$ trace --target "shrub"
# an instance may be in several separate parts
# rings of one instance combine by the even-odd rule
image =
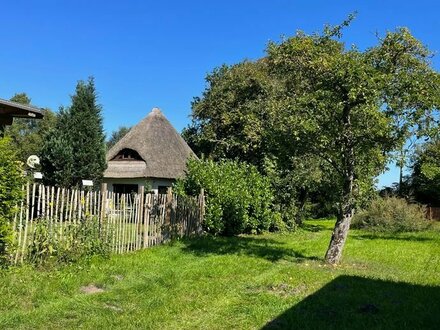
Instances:
[[[9,139],[5,138],[0,138],[0,266],[6,264],[8,260],[8,249],[12,239],[12,235],[11,222],[14,216],[17,206],[21,200],[22,196],[22,186],[25,182],[25,178],[23,175],[23,170],[22,163],[17,160],[15,151]]]
[[[189,160],[187,175],[183,180],[178,180],[175,186],[176,191],[181,194],[198,194],[201,188],[205,189],[206,197],[206,209],[204,227],[209,233],[230,236],[245,233],[259,233],[269,229],[271,225],[278,226],[279,215],[272,210],[273,197],[269,180],[260,174],[254,166],[234,161],[222,161],[218,163],[210,161]]]
[[[426,212],[423,206],[416,204],[409,204],[405,199],[393,197],[375,199],[368,208],[359,212],[354,216],[352,226],[354,228],[363,228],[380,232],[400,232],[417,231],[426,229],[430,223],[425,216]]]

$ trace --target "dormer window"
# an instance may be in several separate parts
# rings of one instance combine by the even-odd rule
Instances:
[[[143,160],[140,156],[135,150],[127,148],[121,149],[118,153],[112,160],[119,161],[126,161],[139,160]]]

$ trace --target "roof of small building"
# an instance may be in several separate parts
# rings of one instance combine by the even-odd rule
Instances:
[[[154,108],[149,114],[136,125],[120,140],[108,151],[107,156],[108,167],[104,174],[104,178],[141,178],[139,177],[166,178],[173,179],[181,177],[185,174],[187,160],[191,157],[197,158],[191,149],[158,108]],[[124,149],[131,149],[137,152],[143,161],[135,160],[112,160]]]
[[[110,161],[103,177],[112,178],[141,178],[145,177],[146,172],[147,168],[146,166],[146,162],[142,161]]]
[[[43,118],[44,116],[43,112],[39,109],[33,106],[28,105],[24,105],[16,102],[0,99],[0,116],[18,117],[31,118]]]

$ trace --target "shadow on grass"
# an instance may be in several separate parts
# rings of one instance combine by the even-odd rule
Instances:
[[[330,231],[333,229],[328,227],[327,227],[324,225],[320,225],[304,223],[301,226],[300,224],[300,228],[306,231],[315,232],[326,231]]]
[[[274,262],[282,259],[289,260],[296,262],[302,262],[306,260],[322,260],[315,256],[305,256],[302,251],[296,251],[290,247],[286,247],[284,243],[275,240],[262,237],[218,237],[206,236],[187,240],[183,240],[184,246],[183,251],[198,255],[215,254],[223,255],[228,254],[246,255],[260,257]]]
[[[359,234],[351,236],[352,239],[363,240],[380,240],[378,239],[385,240],[407,241],[422,242],[435,240],[433,238],[427,237],[409,235],[405,235],[403,236],[398,234],[392,235],[394,234],[372,233],[365,233],[363,234]]]
[[[370,279],[354,276],[340,276],[322,288],[265,325],[263,329],[388,329],[438,329],[440,322],[440,287],[432,287]]]

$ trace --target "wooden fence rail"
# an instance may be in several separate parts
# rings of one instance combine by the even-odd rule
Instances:
[[[144,193],[144,187],[140,187],[137,194],[118,194],[108,191],[104,183],[100,191],[89,191],[50,187],[37,184],[29,184],[24,187],[25,197],[19,206],[13,222],[13,229],[14,235],[13,250],[15,263],[21,263],[29,257],[29,250],[38,238],[36,231],[39,223],[45,223],[48,231],[48,235],[62,241],[70,233],[70,229],[80,225],[87,221],[96,221],[99,226],[99,235],[104,236],[110,244],[112,253],[122,253],[138,250],[159,244],[172,238],[196,235],[201,232],[201,225],[204,217],[205,201],[203,189],[198,197],[186,196],[177,196],[169,189],[167,194],[161,195]]]

